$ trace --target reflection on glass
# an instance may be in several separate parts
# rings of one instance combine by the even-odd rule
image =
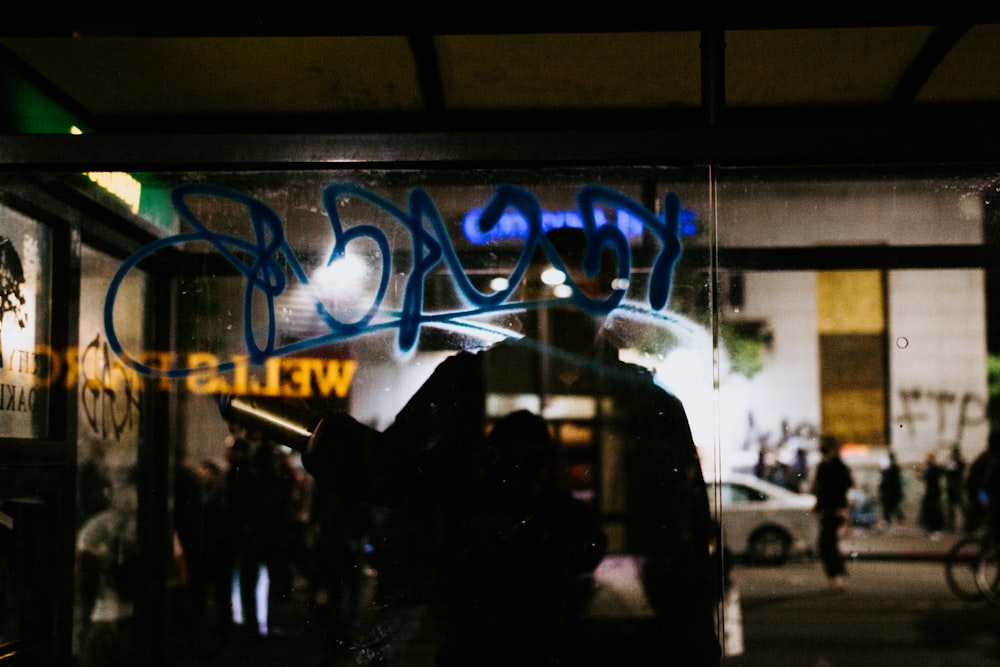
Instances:
[[[109,351],[101,316],[108,283],[119,263],[114,258],[84,246],[82,254],[79,334],[81,343],[74,366],[79,372],[78,382],[77,517],[73,652],[80,665],[133,665],[138,658],[135,640],[138,633],[135,595],[140,583],[136,578],[140,552],[137,537],[139,494],[143,492],[136,484],[139,439],[141,430],[144,381],[126,370]],[[119,307],[133,313],[141,311],[145,302],[145,278],[138,272],[123,286]],[[143,340],[143,318],[130,316],[118,335],[139,345]]]
[[[78,606],[80,615],[78,664],[82,667],[112,666],[123,667],[136,664],[137,656],[135,643],[135,595],[138,585],[139,554],[137,536],[138,502],[133,471],[123,469],[114,481],[110,496],[110,506],[87,519],[80,528],[76,543]]]
[[[42,438],[47,437],[51,385],[61,380],[59,359],[60,351],[51,350],[49,323],[51,309],[51,235],[47,227],[4,206],[0,206],[0,432],[9,437]]]

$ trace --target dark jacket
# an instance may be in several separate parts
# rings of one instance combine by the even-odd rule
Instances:
[[[845,510],[848,504],[847,496],[848,492],[854,485],[853,478],[850,470],[838,455],[821,461],[817,468],[814,486],[814,493],[816,497],[816,510],[821,513],[835,512]]]
[[[316,449],[303,456],[304,465],[319,479],[332,479],[335,486],[373,502],[412,511],[427,504],[440,522],[423,533],[429,574],[438,588],[449,588],[454,567],[435,571],[433,563],[449,562],[435,556],[429,543],[437,532],[443,554],[470,536],[461,534],[461,526],[469,524],[482,478],[485,435],[493,420],[502,416],[487,409],[511,395],[573,394],[593,399],[590,404],[597,413],[599,426],[594,426],[595,446],[607,484],[595,505],[606,509],[601,525],[623,537],[610,543],[612,550],[639,556],[646,595],[662,622],[658,631],[660,646],[685,646],[696,664],[718,662],[718,648],[712,617],[715,583],[708,548],[713,533],[706,488],[685,412],[679,400],[656,385],[647,370],[617,360],[617,350],[606,344],[591,358],[547,357],[547,365],[561,364],[571,370],[572,385],[539,387],[542,354],[530,340],[507,341],[480,353],[460,352],[442,362],[384,432],[377,431],[344,414],[329,415],[320,426]],[[601,553],[578,559],[593,567]]]

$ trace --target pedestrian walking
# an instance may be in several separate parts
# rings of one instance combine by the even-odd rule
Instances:
[[[813,493],[816,497],[815,512],[820,520],[820,531],[818,549],[824,572],[832,587],[842,587],[847,573],[844,559],[840,550],[839,539],[841,530],[846,524],[849,516],[847,497],[848,492],[854,485],[852,473],[840,456],[841,442],[833,436],[825,435],[820,437],[820,451],[822,458],[818,465],[814,479]]]
[[[944,519],[942,504],[942,478],[945,470],[937,463],[935,452],[931,451],[926,454],[925,469],[923,475],[924,491],[921,503],[921,526],[934,537],[943,529]]]
[[[946,514],[945,518],[948,530],[954,530],[960,527],[963,523],[966,510],[964,483],[967,466],[958,444],[952,447],[949,459],[945,468]]]
[[[987,448],[975,458],[969,466],[965,481],[966,506],[965,523],[964,527],[967,532],[972,532],[988,525],[991,513],[991,499],[988,487],[1000,460],[1000,430],[991,429],[987,442]]]
[[[904,498],[901,471],[894,452],[890,452],[885,466],[881,471],[879,486],[879,495],[883,513],[883,520],[886,526],[890,526],[894,523],[902,523],[905,518],[901,505]]]

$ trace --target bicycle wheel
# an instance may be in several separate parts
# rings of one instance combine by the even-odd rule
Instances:
[[[1000,548],[995,542],[985,545],[977,561],[976,570],[976,582],[980,592],[984,598],[994,604],[1000,604]]]
[[[977,573],[980,557],[984,547],[983,539],[977,535],[969,535],[958,540],[948,552],[945,562],[945,575],[947,584],[953,593],[960,599],[972,601],[985,599],[979,587]],[[987,575],[984,570],[984,580]]]

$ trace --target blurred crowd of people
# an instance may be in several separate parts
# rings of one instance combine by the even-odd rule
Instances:
[[[793,456],[762,448],[753,471],[757,477],[796,492],[809,492],[817,497],[815,512],[820,522],[820,534],[817,548],[826,575],[835,586],[840,586],[846,572],[838,544],[839,535],[849,526],[862,526],[880,530],[890,530],[910,522],[932,539],[938,539],[944,531],[956,532],[986,530],[1000,537],[1000,513],[993,510],[1000,498],[1000,431],[990,433],[987,447],[969,463],[958,444],[951,445],[942,461],[937,450],[928,450],[922,462],[901,466],[894,451],[888,451],[878,470],[877,488],[869,492],[855,484],[853,472],[840,456],[841,442],[827,435],[817,438],[819,460],[813,465],[805,448],[797,446]]]
[[[936,450],[927,451],[922,464],[908,465],[909,471],[902,468],[894,451],[888,451],[878,471],[877,487],[868,492],[864,488],[856,487],[850,508],[852,523],[882,529],[904,524],[910,520],[930,534],[948,530],[976,530],[988,508],[990,497],[995,495],[987,492],[987,472],[996,456],[991,445],[971,462],[967,462],[958,444],[949,447],[947,459],[942,460]],[[753,470],[757,477],[796,492],[809,492],[813,490],[813,480],[819,461],[812,463],[806,448],[797,447],[793,455],[780,455],[776,451],[762,448]],[[907,507],[917,510],[909,517]]]
[[[302,467],[300,454],[235,421],[229,421],[224,463],[212,458],[180,466],[175,477],[175,530],[177,546],[175,560],[180,593],[175,605],[178,619],[187,637],[204,653],[222,651],[234,640],[243,641],[281,635],[289,610],[305,600],[319,622],[329,623],[330,632],[340,636],[359,623],[365,548],[372,528],[372,518],[360,506],[351,522],[343,520],[348,514],[338,512],[333,522],[329,501],[318,484]]]

